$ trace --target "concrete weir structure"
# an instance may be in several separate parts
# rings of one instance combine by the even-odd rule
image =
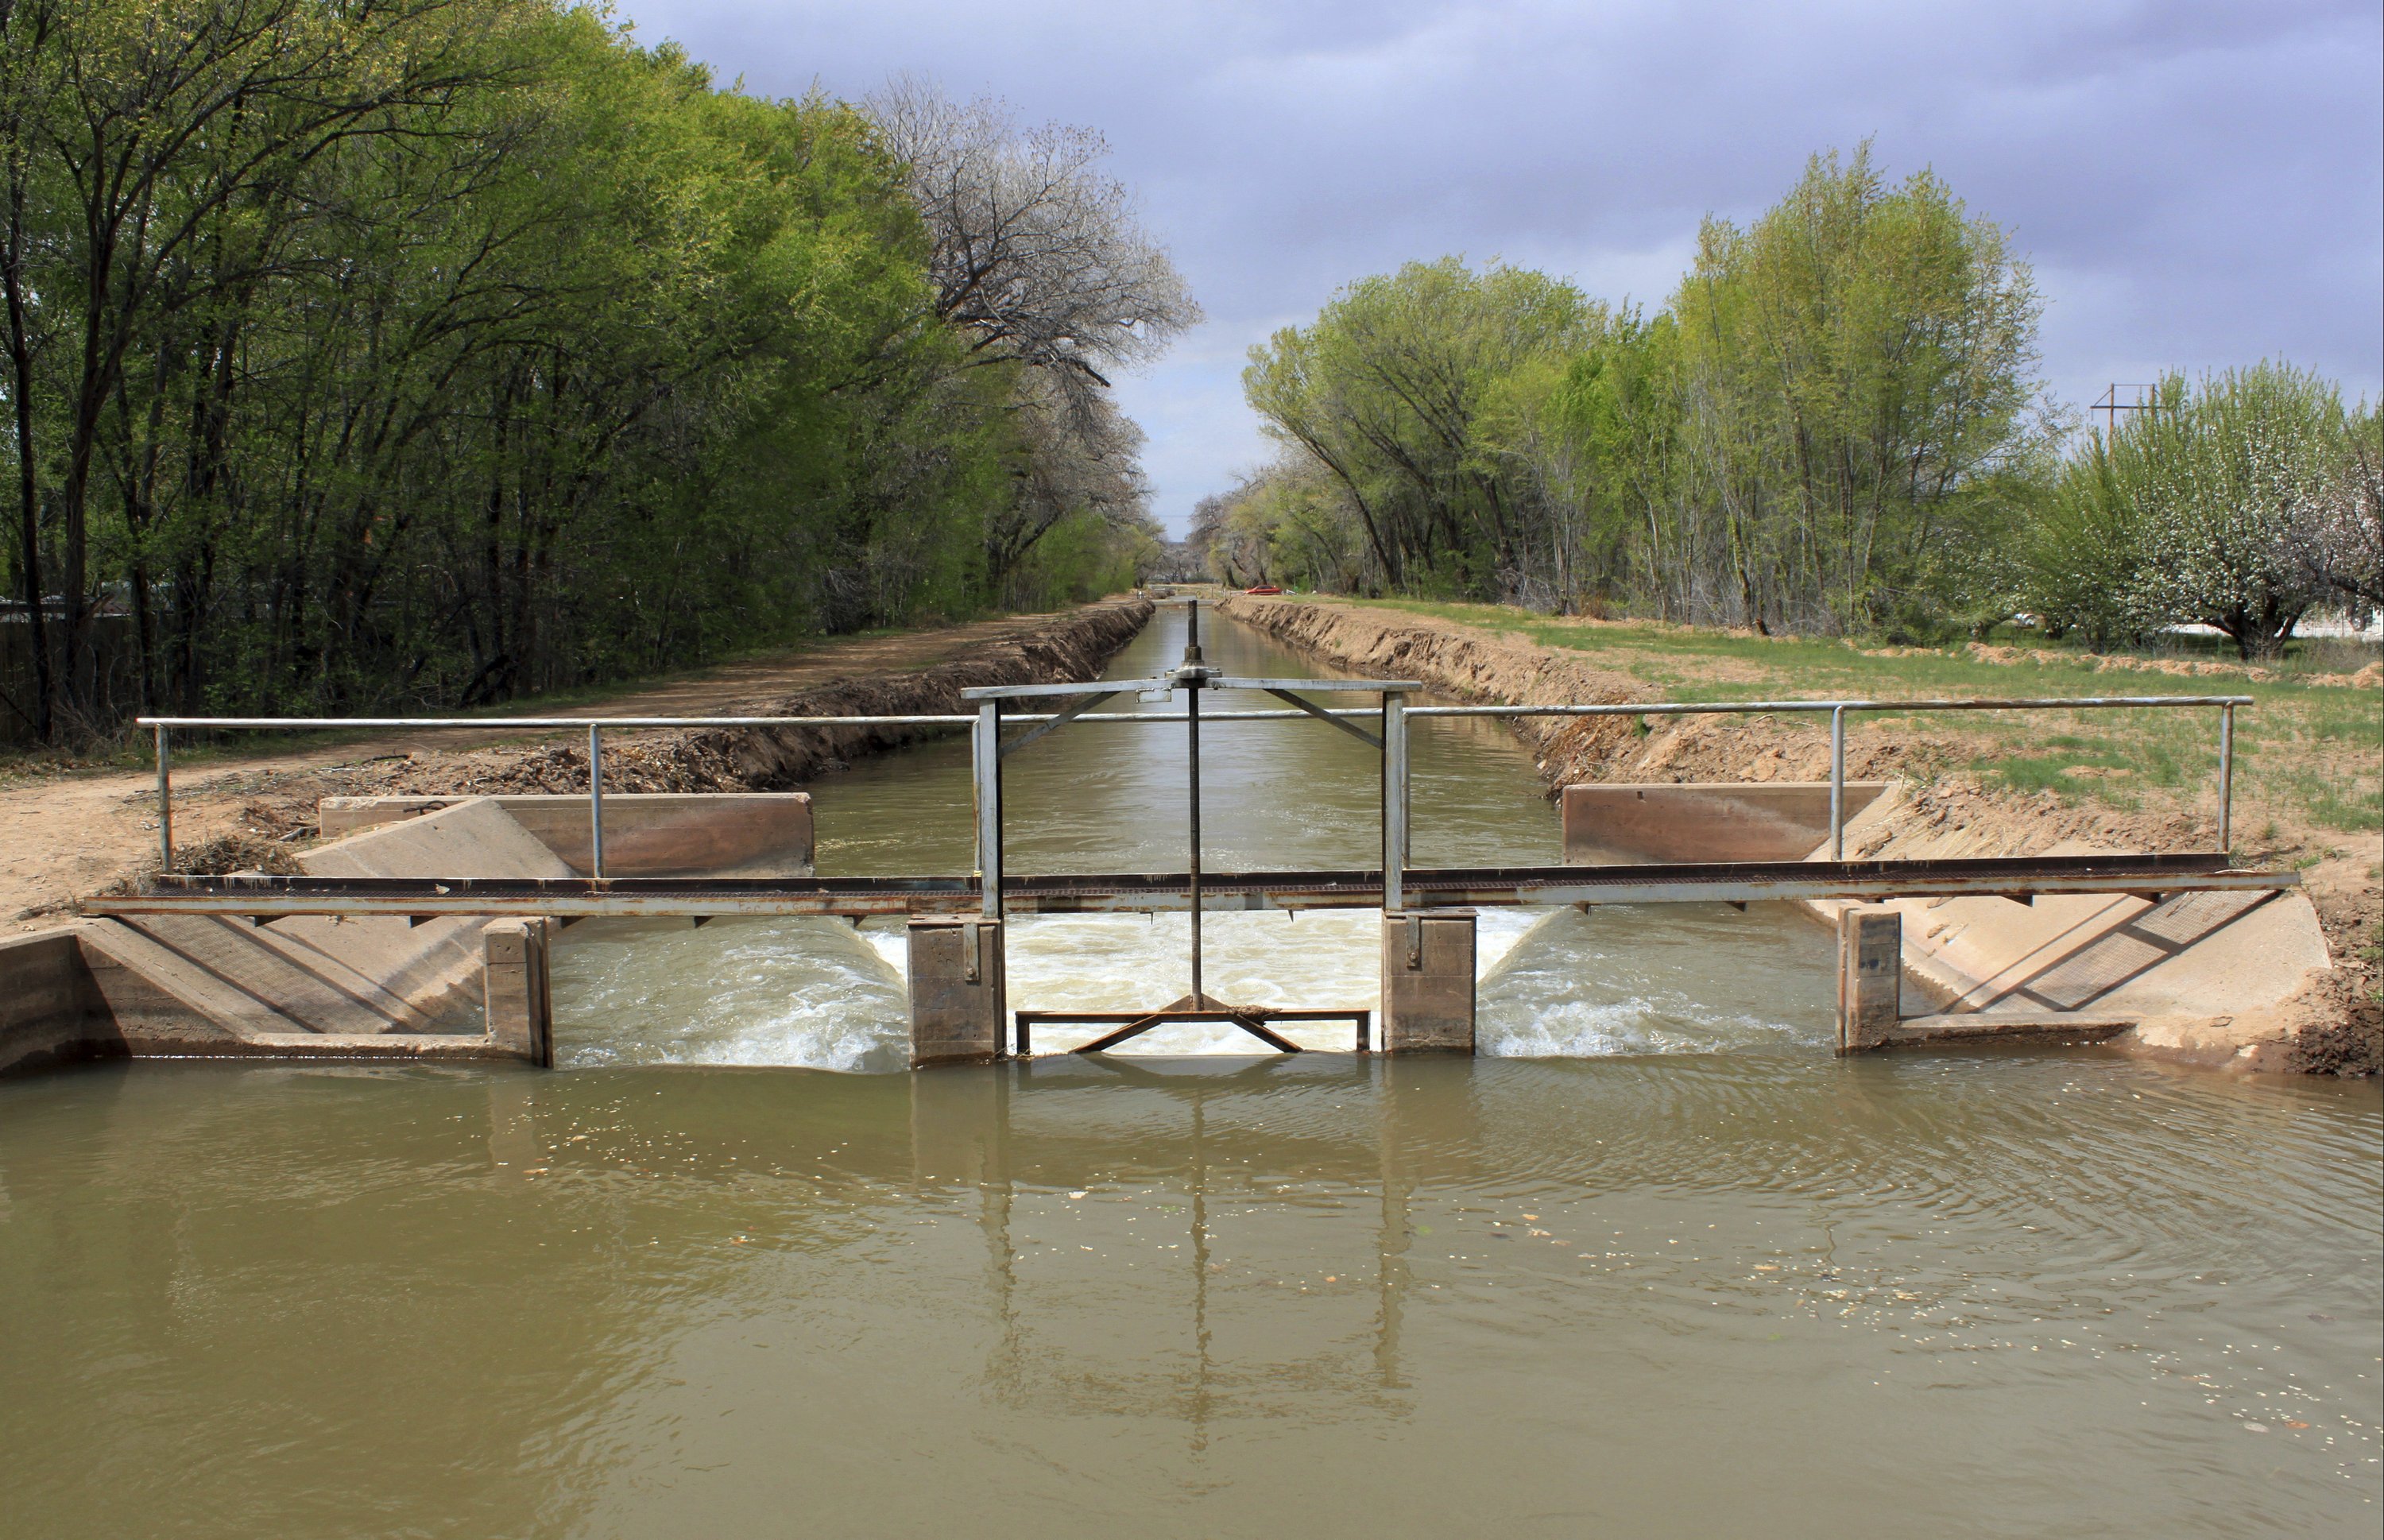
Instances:
[[[2207,963],[2249,938],[2294,938],[2309,912],[2294,873],[2238,868],[2226,847],[2234,697],[1418,704],[1416,679],[1241,677],[1203,660],[1196,603],[1187,607],[1182,664],[1150,677],[972,686],[957,692],[969,714],[508,721],[510,727],[587,731],[589,793],[581,798],[380,799],[327,807],[325,816],[362,831],[306,857],[304,876],[172,875],[165,733],[171,727],[291,727],[274,719],[148,718],[159,733],[161,876],[148,892],[90,901],[107,920],[78,936],[76,955],[95,981],[116,948],[153,949],[130,973],[144,987],[180,980],[171,1022],[124,1034],[140,1011],[107,999],[118,1051],[267,1052],[309,1039],[352,1051],[544,1054],[543,929],[489,933],[489,921],[790,915],[908,916],[913,1066],[1023,1055],[1040,1023],[1099,1028],[1071,1051],[1098,1054],[1173,1022],[1232,1025],[1277,1052],[1302,1051],[1274,1023],[1348,1020],[1358,1049],[1393,1051],[1471,1052],[1476,1045],[1475,905],[1633,906],[1798,901],[1840,925],[1840,1050],[2018,1031],[2152,1030],[2147,978],[2257,1007],[2278,975],[2272,954],[2237,976]],[[2154,854],[1950,848],[1879,860],[1871,832],[1907,799],[1902,786],[1844,778],[1848,715],[1894,710],[2015,712],[2149,708],[2220,712],[2218,849]],[[1564,864],[1420,867],[1410,859],[1410,722],[1418,718],[1576,719],[1798,713],[1827,715],[1831,777],[1820,785],[1583,787],[1567,791]],[[813,877],[809,804],[793,796],[605,797],[600,734],[622,727],[969,729],[976,862],[968,874]],[[1380,863],[1367,869],[1216,872],[1205,869],[1200,778],[1203,714],[1209,723],[1294,722],[1354,737],[1380,756]],[[1054,730],[1183,730],[1187,866],[1177,872],[1020,874],[1006,870],[1002,762]],[[1187,916],[1190,990],[1171,1001],[1093,1013],[1009,1010],[1005,945],[1011,914],[1161,913]],[[1230,1003],[1204,986],[1204,912],[1379,909],[1383,986],[1375,1010]],[[1940,1017],[1903,1016],[1916,910],[1959,904],[1991,912],[1921,932],[1939,961]],[[82,1008],[76,981],[49,978],[31,1041]],[[1988,939],[2009,910],[2060,916],[2043,935],[2022,926],[2023,956]],[[444,1022],[467,997],[482,1012],[476,1043]],[[1206,698],[1273,696],[1280,708],[1205,710]],[[1101,713],[1120,694],[1176,711]],[[345,966],[362,986],[327,979],[317,958]],[[606,838],[608,805],[630,864]],[[202,1001],[206,977],[235,987]]]
[[[1473,1054],[1477,1042],[1476,913],[1470,908],[1386,913],[1383,927],[1382,984],[1383,1041],[1385,1051]]]
[[[1839,955],[1837,1047],[1840,1053],[1986,1038],[2105,1041],[2201,1062],[2253,1068],[2281,1033],[2272,1019],[2329,960],[2309,898],[2288,888],[2240,891],[2167,890],[2150,880],[2134,892],[1950,894],[1857,902],[1824,898],[1797,900],[1836,933]],[[1682,783],[1659,786],[1574,785],[1560,793],[1567,862],[1715,860],[1729,856],[1820,863],[1830,859],[1827,783]],[[1861,848],[1885,830],[1911,800],[1912,789],[1894,781],[1845,784],[1844,843]],[[1927,853],[1960,859],[1979,851],[1957,829]],[[2074,840],[2045,853],[2060,858],[2110,853]],[[1906,996],[1929,1008],[1906,1014]]]
[[[193,913],[147,913],[82,920],[53,931],[0,942],[0,1073],[90,1057],[288,1057],[391,1060],[506,1059],[550,1064],[553,1051],[548,961],[554,921],[540,917],[298,915],[271,919]],[[588,845],[585,800],[478,797],[458,799],[348,799],[327,810],[326,825],[354,831],[298,859],[310,878],[572,878]],[[803,876],[811,871],[812,823],[807,794],[678,796],[615,796],[610,811],[628,828],[667,831],[671,846],[739,872]],[[649,865],[687,859],[640,851],[635,835],[623,842]],[[578,822],[548,803],[577,801]]]
[[[1001,921],[972,916],[913,916],[907,924],[911,1014],[911,1062],[913,1068],[953,1062],[982,1062],[1003,1057],[1007,1025],[1004,929]]]
[[[814,841],[811,798],[803,793],[614,793],[604,798],[605,876],[619,877],[762,877],[806,876],[811,872]],[[560,860],[573,876],[593,873],[591,801],[581,793],[495,794],[485,798]],[[319,826],[325,837],[343,835],[425,816],[474,799],[455,796],[384,795],[327,798],[320,802]]]

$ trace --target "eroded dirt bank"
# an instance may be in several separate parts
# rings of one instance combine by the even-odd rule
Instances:
[[[1136,635],[1154,609],[1148,600],[1130,599],[1089,606],[1027,632],[987,642],[965,655],[926,669],[850,677],[703,714],[811,715],[961,714],[975,711],[960,693],[969,688],[1091,678]],[[705,729],[608,735],[604,751],[606,789],[625,792],[788,790],[821,773],[842,769],[851,760],[913,741],[939,729],[862,727]],[[414,756],[367,790],[403,794],[568,792],[588,788],[587,751],[583,743],[568,742],[526,748],[484,750],[460,755]]]
[[[1847,777],[1902,780],[1906,792],[1863,825],[1850,857],[1997,856],[2043,853],[2064,845],[2159,851],[2208,850],[2216,841],[2215,811],[2183,805],[2130,812],[2045,793],[2021,794],[1997,789],[1963,766],[1976,757],[1980,745],[1956,732],[1858,721],[1848,728]],[[1414,678],[1453,699],[1523,703],[1609,702],[1649,699],[1644,684],[1576,655],[1439,618],[1325,602],[1271,600],[1235,595],[1221,602],[1222,612],[1335,665],[1371,676]],[[1793,719],[1715,717],[1531,719],[1518,725],[1546,783],[1822,780],[1829,775],[1827,735]],[[2258,1028],[2275,1038],[2274,1050],[2257,1055],[2259,1066],[2326,1073],[2376,1073],[2383,1027],[2375,996],[2377,965],[2362,954],[2379,903],[2376,881],[2356,860],[2303,860],[2290,845],[2260,856],[2300,865],[2334,963]],[[2239,801],[2238,830],[2249,823]]]
[[[825,645],[781,660],[758,661],[546,714],[566,715],[851,715],[962,713],[964,688],[1093,677],[1151,616],[1149,601],[1124,598],[1069,612]],[[439,735],[394,734],[318,749],[297,745],[232,760],[215,758],[176,775],[177,865],[186,870],[292,869],[291,857],[315,835],[317,799],[340,795],[585,791],[589,781],[585,740],[576,735],[528,740],[470,730]],[[81,898],[141,877],[156,868],[153,776],[144,771],[42,775],[0,789],[0,934],[51,925]],[[616,731],[605,735],[605,786],[615,791],[782,790],[917,736],[918,729],[860,728]]]

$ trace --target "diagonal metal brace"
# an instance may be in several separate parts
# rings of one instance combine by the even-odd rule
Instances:
[[[1354,737],[1378,751],[1384,747],[1382,739],[1287,690],[1269,688],[1266,692],[1285,702],[1306,713]]]
[[[1073,1050],[1078,1054],[1099,1054],[1154,1028],[1176,1023],[1210,1022],[1232,1025],[1255,1037],[1281,1053],[1300,1053],[1301,1046],[1275,1032],[1266,1024],[1264,1012],[1219,1007],[1202,1010],[1169,1008],[1152,1012],[1127,1023]]]
[[[1049,720],[1038,725],[1000,747],[998,751],[999,757],[1004,758],[1065,724],[1078,715],[1111,699],[1121,691],[1112,690],[1084,697],[1056,714]]]
[[[1198,993],[1186,995],[1170,1005],[1145,1012],[1128,1013],[1122,1017],[1100,1012],[1079,1015],[1064,1012],[1018,1012],[1022,1027],[1027,1018],[1064,1021],[1119,1022],[1115,1028],[1074,1050],[1077,1054],[1099,1054],[1154,1028],[1173,1023],[1205,1022],[1231,1024],[1283,1053],[1299,1053],[1302,1047],[1271,1029],[1266,1021],[1273,1013],[1263,1008],[1236,1008]],[[1298,1018],[1359,1016],[1359,1012],[1297,1012],[1285,1013]]]

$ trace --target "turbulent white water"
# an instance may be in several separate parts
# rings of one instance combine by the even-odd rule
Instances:
[[[558,1061],[570,1065],[667,1062],[801,1066],[856,1072],[897,1071],[907,1064],[906,956],[900,921],[794,920],[590,922],[565,933],[555,962]],[[1571,911],[1484,909],[1476,936],[1483,1052],[1520,1058],[1691,1051],[1826,1041],[1831,1008],[1829,940],[1820,927],[1775,905],[1740,913],[1717,905]],[[1013,871],[1184,869],[1181,729],[1080,726],[1044,739],[1005,764],[1009,861]],[[1204,739],[1204,851],[1214,870],[1372,865],[1378,778],[1371,750],[1316,724],[1287,722],[1214,727]],[[970,870],[967,748],[952,740],[887,755],[813,785],[823,873],[854,875]],[[1540,863],[1555,859],[1556,823],[1525,751],[1501,729],[1477,720],[1419,722],[1414,749],[1417,851],[1421,864]],[[1187,915],[1016,916],[1008,928],[1010,1001],[1012,1009],[1118,1011],[1162,1005],[1189,990]],[[1254,1006],[1379,1009],[1379,910],[1205,915],[1205,983],[1211,996]],[[1212,617],[1204,637],[1209,660],[1234,672],[1278,677],[1312,674],[1301,659]],[[1187,1025],[1146,1033],[1120,1051],[1152,1056],[1267,1051],[1231,1025]],[[1144,677],[1172,664],[1182,652],[1182,619],[1164,615],[1113,664],[1110,677]],[[1304,1048],[1347,1050],[1352,1027],[1331,1022],[1285,1027]],[[1099,1028],[1037,1027],[1036,1050],[1059,1052],[1090,1039]]]

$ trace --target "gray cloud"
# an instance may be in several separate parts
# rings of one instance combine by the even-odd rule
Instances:
[[[2047,292],[2044,373],[2066,400],[2088,400],[2108,380],[2288,356],[2373,397],[2384,378],[2384,26],[2373,1],[2254,6],[2011,0],[1987,5],[1562,4],[1510,0],[1178,5],[1015,0],[999,6],[903,0],[868,5],[751,0],[627,0],[644,41],[670,38],[757,92],[862,93],[898,70],[931,75],[958,94],[999,93],[1028,115],[1098,126],[1208,309],[1209,323],[1120,394],[1146,428],[1162,515],[1180,528],[1193,501],[1266,453],[1238,391],[1243,351],[1275,327],[1305,317],[1350,278],[1453,251],[1569,273],[1596,293],[1660,303],[1682,269],[1702,215],[1751,218],[1785,191],[1808,153],[1871,138],[1891,174],[1933,166],[1977,211],[2011,228]]]

